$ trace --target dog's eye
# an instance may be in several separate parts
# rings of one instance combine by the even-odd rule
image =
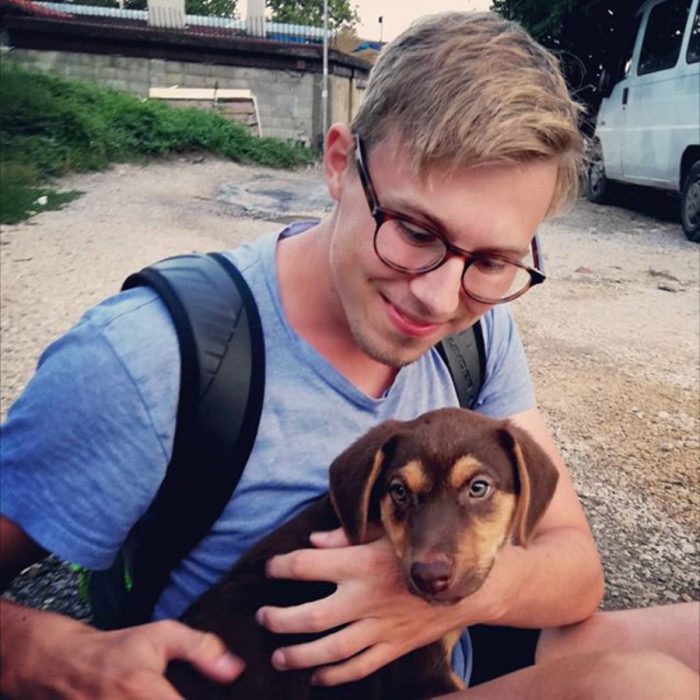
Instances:
[[[400,481],[396,481],[391,483],[388,490],[394,502],[400,505],[404,505],[408,500],[409,496],[409,492],[407,488]]]
[[[490,495],[492,488],[490,482],[482,478],[475,478],[469,485],[469,497],[477,499],[483,499]]]

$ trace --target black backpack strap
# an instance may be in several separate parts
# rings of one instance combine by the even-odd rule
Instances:
[[[481,324],[478,320],[474,325],[460,333],[447,337],[437,345],[437,350],[447,365],[454,382],[460,406],[464,408],[471,408],[474,404],[484,382],[486,362],[485,344]]]
[[[145,284],[156,290],[168,308],[177,331],[181,356],[181,383],[173,451],[166,475],[150,508],[133,532],[137,542],[132,560],[133,588],[129,596],[126,624],[138,624],[150,620],[155,603],[166,585],[171,571],[209,531],[231,497],[254,444],[262,407],[264,388],[264,343],[261,323],[253,296],[239,272],[227,258],[218,254],[192,254],[167,259],[126,278],[123,289]]]

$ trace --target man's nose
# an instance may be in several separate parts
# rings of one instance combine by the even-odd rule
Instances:
[[[465,263],[461,257],[451,257],[440,266],[430,272],[414,276],[410,283],[410,289],[413,295],[421,302],[432,317],[437,320],[444,320],[450,317],[458,308],[461,302],[462,282],[462,275]]]

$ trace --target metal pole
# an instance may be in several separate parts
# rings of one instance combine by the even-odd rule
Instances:
[[[322,91],[322,148],[325,143],[325,138],[328,127],[328,0],[324,0],[323,11],[323,68]]]

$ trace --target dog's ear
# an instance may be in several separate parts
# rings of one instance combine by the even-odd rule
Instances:
[[[545,452],[528,433],[511,423],[507,423],[506,428],[501,432],[503,444],[510,453],[515,468],[516,488],[519,484],[519,493],[513,521],[514,544],[526,546],[554,494],[559,475],[557,469]]]
[[[375,427],[355,442],[336,458],[331,465],[329,475],[331,501],[348,538],[353,545],[364,542],[368,522],[379,519],[379,497],[374,488],[385,464],[396,443],[401,424],[397,421],[387,421]]]

